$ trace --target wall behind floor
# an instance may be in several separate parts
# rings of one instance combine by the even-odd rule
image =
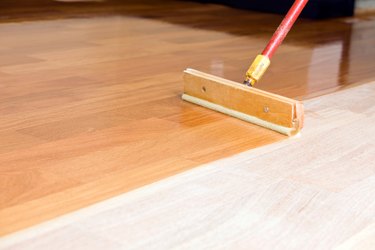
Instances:
[[[317,19],[337,17],[348,16],[352,16],[354,13],[354,0],[310,0],[306,6],[305,10],[302,13],[302,17]],[[238,8],[245,9],[268,12],[274,13],[285,14],[294,2],[294,0],[230,0],[196,0],[202,2],[219,3],[227,5]]]

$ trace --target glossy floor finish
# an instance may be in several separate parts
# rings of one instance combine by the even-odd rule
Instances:
[[[213,5],[202,5],[195,3],[166,1],[157,5],[134,2],[128,4],[106,1],[103,8],[87,6],[87,13],[83,13],[86,5],[55,5],[42,17],[49,20],[38,20],[35,11],[10,9],[0,25],[0,217],[0,235],[6,234],[191,168],[195,166],[286,138],[276,133],[181,101],[182,86],[181,73],[188,66],[230,79],[240,81],[251,60],[261,49],[279,21],[279,16],[244,12]],[[259,88],[295,98],[306,98],[374,79],[374,16],[319,22],[301,21],[279,52]],[[18,13],[28,13],[20,19]]]
[[[237,81],[242,81],[243,75],[252,60],[263,48],[282,18],[281,16],[233,9],[224,6],[194,3],[195,2],[169,0],[156,3],[150,0],[114,0],[85,2],[75,1],[62,2],[46,0],[7,0],[0,2],[0,21],[5,22],[36,20],[54,20],[64,18],[91,18],[100,17],[119,18],[139,18],[161,24],[167,25],[155,30],[152,25],[148,28],[140,30],[136,37],[146,39],[151,37],[157,41],[146,45],[153,46],[159,40],[180,47],[177,51],[170,50],[176,64],[170,71],[189,66]],[[290,97],[304,98],[318,95],[344,88],[348,85],[375,80],[373,71],[375,54],[373,47],[375,43],[375,32],[373,28],[375,20],[375,14],[370,13],[359,17],[322,21],[299,20],[274,58],[271,67],[258,87]],[[123,38],[117,41],[117,45],[130,36],[137,35],[124,31],[111,36]],[[123,29],[125,25],[131,23],[124,20],[123,24],[112,22],[112,29]],[[132,49],[139,49],[145,44],[140,44]],[[165,38],[166,32],[174,35]],[[96,32],[99,36],[100,26]],[[131,38],[125,41],[131,42]],[[108,43],[103,46],[112,45]]]

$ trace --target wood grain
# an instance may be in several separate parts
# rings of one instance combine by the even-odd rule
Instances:
[[[182,1],[167,1],[157,4],[151,1],[107,1],[95,3],[64,3],[44,0],[12,1],[5,0],[0,2],[1,35],[0,63],[0,236],[9,233],[104,199],[133,189],[204,163],[286,138],[276,133],[184,102],[180,98],[183,86],[182,71],[188,66],[235,81],[240,81],[252,58],[261,50],[280,20],[280,16],[244,12],[215,5],[204,5]],[[333,91],[374,78],[374,16],[316,22],[301,20],[276,56],[270,69],[258,86],[265,90],[290,97],[305,98]]]
[[[374,143],[375,123],[375,82],[306,101],[306,128],[300,136],[258,148],[196,168],[119,196],[4,238],[0,243],[4,249],[82,249],[86,245],[99,245],[93,249],[101,249],[101,242],[105,242],[113,249],[286,249],[353,249],[370,250],[374,248],[375,230],[375,149]]]
[[[210,102],[263,120],[281,126],[294,129],[295,133],[299,131],[303,125],[303,106],[301,102],[292,99],[277,95],[254,88],[250,88],[242,84],[231,81],[188,68],[184,73],[184,94],[185,94]]]

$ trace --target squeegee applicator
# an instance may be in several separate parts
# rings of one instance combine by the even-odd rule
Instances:
[[[185,100],[205,107],[267,128],[289,136],[298,133],[303,126],[303,104],[299,101],[288,98],[257,89],[252,88],[261,78],[269,66],[271,58],[284,39],[308,1],[309,0],[296,0],[267,45],[261,54],[256,57],[246,73],[243,84],[232,81],[191,69],[184,70],[184,93],[181,97]]]

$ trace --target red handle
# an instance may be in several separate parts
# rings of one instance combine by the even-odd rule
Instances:
[[[305,6],[307,4],[308,0],[296,0],[277,29],[273,35],[270,41],[267,45],[265,49],[263,50],[262,55],[267,56],[270,60],[271,58],[286,36]]]

